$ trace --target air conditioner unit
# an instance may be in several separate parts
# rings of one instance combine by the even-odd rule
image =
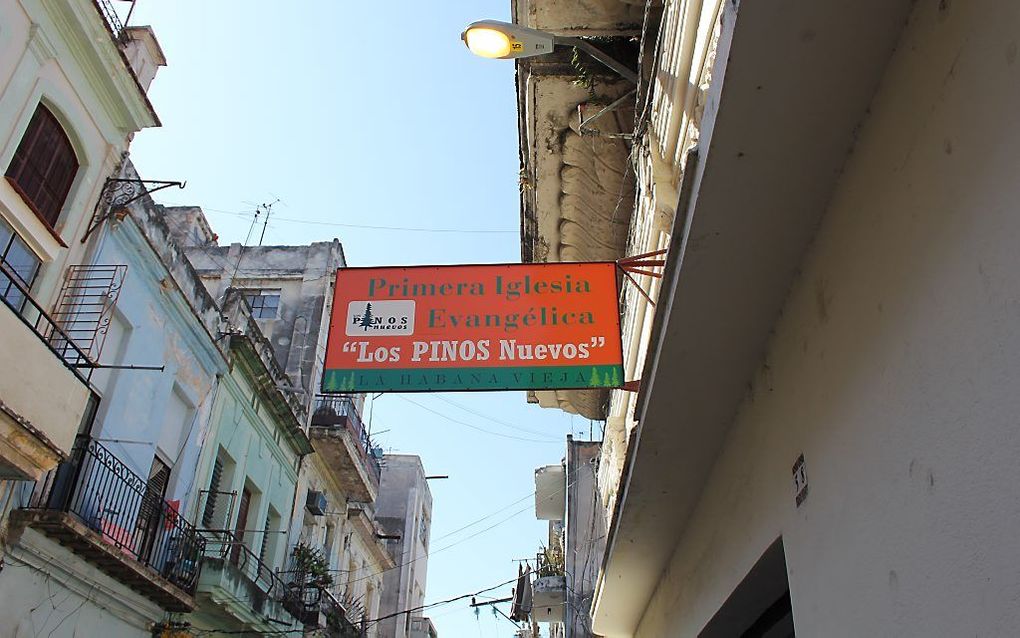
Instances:
[[[312,514],[316,516],[320,516],[325,515],[328,507],[326,495],[321,491],[317,491],[309,490],[307,495],[306,504],[306,509]]]

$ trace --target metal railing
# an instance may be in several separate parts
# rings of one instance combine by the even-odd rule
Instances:
[[[233,533],[203,530],[201,533],[204,539],[204,548],[203,557],[216,559],[233,566],[271,600],[282,603],[289,610],[300,604],[300,600],[295,600],[295,594],[274,569],[266,563],[240,539]]]
[[[364,636],[364,617],[360,623],[356,623],[350,616],[350,611],[336,596],[327,589],[322,589],[319,604],[319,609],[326,618],[326,629],[339,638],[352,638]]]
[[[115,2],[112,0],[95,0],[95,5],[107,26],[114,40],[120,42],[126,25],[134,8],[135,0],[117,0],[117,3],[121,5],[126,4],[130,5],[126,18],[122,21],[115,7]]]
[[[127,265],[69,265],[60,294],[52,313],[53,320],[60,325],[67,335],[94,361],[99,360],[112,317],[112,312],[120,293],[127,271]]]
[[[0,298],[7,307],[16,314],[23,323],[37,335],[40,340],[78,376],[86,383],[93,364],[86,353],[39,304],[32,296],[30,291],[12,265],[0,259]]]
[[[64,511],[71,514],[127,556],[155,570],[164,579],[190,594],[194,592],[200,569],[199,559],[204,549],[204,541],[191,524],[184,520],[176,505],[164,500],[161,486],[154,486],[133,471],[96,440],[81,437],[76,443],[69,460],[60,464],[36,489],[30,506],[35,509]]]
[[[373,454],[371,441],[352,397],[340,394],[316,395],[311,423],[313,427],[346,427],[350,432],[357,443],[359,454],[373,476],[376,482],[381,478],[381,466],[377,457]]]

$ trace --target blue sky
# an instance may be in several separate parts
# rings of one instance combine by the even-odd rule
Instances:
[[[164,127],[139,133],[132,145],[132,158],[145,179],[187,180],[186,190],[165,190],[159,202],[201,205],[222,243],[245,240],[256,204],[275,201],[265,244],[299,244],[340,238],[351,266],[519,261],[518,155],[513,63],[474,58],[458,39],[465,24],[482,18],[509,19],[510,0],[358,2],[331,0],[285,3],[262,0],[139,0],[131,24],[152,24],[168,59],[149,92]],[[426,603],[480,590],[516,576],[516,559],[533,556],[547,536],[546,524],[533,519],[533,468],[561,460],[568,431],[588,437],[589,421],[526,404],[523,392],[438,395],[385,395],[376,402],[371,419],[379,440],[388,450],[420,454],[429,474],[449,474],[450,480],[432,482],[434,501],[432,543]],[[444,638],[512,636],[514,627],[485,608],[478,619],[464,601],[428,612]],[[450,229],[499,232],[410,232],[351,226]],[[457,533],[450,533],[500,509],[497,515]],[[510,586],[489,595],[508,596]]]

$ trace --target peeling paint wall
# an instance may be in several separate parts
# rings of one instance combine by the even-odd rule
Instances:
[[[112,318],[100,362],[109,365],[165,366],[165,370],[99,370],[93,374],[93,384],[102,398],[92,434],[140,476],[147,477],[155,454],[172,468],[171,481],[167,491],[168,500],[191,493],[199,447],[205,432],[217,376],[226,371],[226,361],[216,339],[220,322],[220,312],[172,238],[155,205],[146,197],[130,205],[128,216],[108,221],[101,229],[93,264],[127,264],[127,273]],[[133,166],[126,164],[123,175],[128,178],[138,178]],[[178,422],[168,415],[184,417]]]
[[[329,319],[328,312],[331,302],[336,270],[346,265],[341,243],[335,239],[330,242],[318,242],[305,246],[254,246],[242,247],[239,243],[228,246],[192,246],[186,249],[189,258],[212,295],[220,300],[229,288],[252,290],[279,290],[280,303],[276,318],[258,319],[259,327],[272,344],[277,360],[286,371],[293,384],[304,392],[304,400],[308,403],[317,391],[320,382]]]

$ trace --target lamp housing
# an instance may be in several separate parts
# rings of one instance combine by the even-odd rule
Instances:
[[[461,38],[472,52],[482,57],[498,59],[508,59],[530,57],[552,53],[556,42],[555,36],[546,32],[496,20],[482,20],[470,24],[462,34]]]

